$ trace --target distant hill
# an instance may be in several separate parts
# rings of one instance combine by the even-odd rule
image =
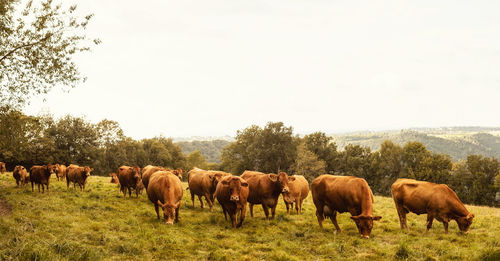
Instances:
[[[187,154],[192,152],[196,150],[200,150],[201,154],[205,156],[208,162],[214,162],[219,163],[221,162],[220,157],[222,148],[231,142],[227,140],[217,139],[215,140],[208,140],[202,141],[198,140],[190,141],[182,141],[176,142],[182,149],[183,153]]]
[[[500,128],[468,127],[449,127],[445,128],[422,128],[397,131],[371,132],[340,134],[332,134],[333,139],[336,143],[340,151],[349,143],[356,144],[369,147],[373,150],[378,150],[382,142],[389,139],[398,144],[403,145],[409,141],[417,141],[423,143],[430,151],[447,154],[451,156],[454,161],[464,159],[471,154],[479,154],[500,159]]]

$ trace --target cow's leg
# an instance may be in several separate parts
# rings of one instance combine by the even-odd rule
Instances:
[[[301,214],[302,213],[303,199],[300,199],[300,203],[298,204],[300,204],[299,209],[299,214]]]
[[[401,229],[408,229],[406,218],[407,211],[400,204],[396,203],[396,207],[400,222],[400,225]]]
[[[295,205],[296,213],[299,214],[299,204],[300,198],[297,198],[295,202]]]
[[[289,202],[288,204],[285,200],[284,202],[286,206],[287,212],[287,214],[290,214],[289,206]],[[293,209],[293,205],[292,203],[292,207]]]
[[[192,190],[190,190],[192,203],[193,204],[193,208],[195,208],[195,202],[194,204],[195,200],[194,194]]]
[[[131,187],[128,187],[129,197],[131,197],[131,193],[132,193]]]
[[[272,215],[271,219],[274,219],[275,217],[275,212],[277,205],[277,204],[271,207],[271,217]]]
[[[237,216],[237,211],[234,211],[234,213],[230,213],[230,216],[233,229],[234,228],[236,228]]]
[[[208,206],[209,204],[210,212],[213,212],[213,202],[211,200],[211,195],[209,194],[205,194],[205,196]]]
[[[201,208],[204,208],[203,199],[202,201],[202,196],[198,195],[199,200],[201,205]]]
[[[332,211],[332,216],[331,214],[330,218],[336,229],[340,234],[341,230],[337,222],[337,211]]]
[[[16,187],[19,187],[19,180],[16,179]]]
[[[37,184],[38,190],[40,193],[40,184]]]
[[[31,181],[32,192],[34,192],[34,183]]]
[[[237,224],[237,228],[241,227],[246,215],[246,205],[245,203],[241,209],[240,214],[240,221],[238,225]]]
[[[427,217],[427,227],[426,232],[427,232],[431,229],[434,217],[430,214],[428,212]]]
[[[262,207],[264,211],[266,219],[269,219],[269,211],[267,205],[264,203],[262,203]]]
[[[179,221],[179,215],[180,205],[176,210],[174,223],[178,223]]]
[[[448,221],[444,220],[446,221],[443,221],[443,225],[445,230],[445,233],[448,234]]]
[[[66,179],[67,185],[67,190],[69,190],[69,183],[70,183],[68,179]]]
[[[252,218],[254,217],[253,210],[253,206],[255,206],[251,203],[249,204],[250,214]]]
[[[322,226],[322,223],[324,219],[324,206],[321,202],[317,201],[314,202],[314,203],[316,207],[316,214],[318,222],[320,228],[324,228]]]
[[[123,186],[122,184],[120,189],[124,196],[125,198],[126,196],[126,190],[127,190],[124,185]]]
[[[159,211],[159,207],[157,203],[154,204],[154,205],[158,220],[159,219],[160,219]]]
[[[139,188],[136,188],[136,198],[138,198],[139,192]]]
[[[223,204],[221,205],[224,216],[226,221],[227,221],[227,211]]]

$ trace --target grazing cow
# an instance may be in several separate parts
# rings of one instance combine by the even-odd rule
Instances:
[[[399,218],[401,229],[408,228],[406,220],[406,214],[412,212],[418,215],[423,214],[427,214],[427,232],[432,227],[432,223],[434,218],[443,223],[445,231],[448,234],[448,224],[450,220],[455,220],[460,230],[466,234],[469,230],[475,215],[467,210],[454,191],[444,184],[438,184],[410,179],[399,179],[391,185],[391,190],[392,196],[395,203]]]
[[[148,187],[149,180],[152,174],[158,171],[164,171],[168,170],[160,166],[156,166],[148,165],[142,169],[142,182],[145,188],[147,189]]]
[[[197,168],[195,168],[188,172],[188,184],[190,192],[193,205],[193,209],[195,207],[194,200],[195,202],[194,196],[197,195],[199,199],[202,208],[204,208],[202,196],[204,196],[210,208],[211,213],[213,211],[214,195],[217,185],[221,178],[232,174],[220,171],[210,171],[204,170]]]
[[[330,217],[337,231],[341,232],[336,217],[337,213],[349,212],[357,227],[362,238],[369,238],[373,225],[373,221],[381,220],[382,216],[373,216],[373,194],[368,184],[364,179],[350,176],[337,176],[325,174],[318,177],[312,181],[311,188],[314,203],[316,207],[316,214],[320,228],[325,217]]]
[[[15,167],[13,171],[13,176],[16,181],[17,186],[18,188],[20,184],[24,187],[26,183],[30,182],[29,181],[29,178],[27,170],[26,171],[25,167],[19,165]]]
[[[261,204],[265,213],[266,219],[269,219],[269,213],[268,209],[270,208],[272,217],[270,218],[275,218],[275,211],[280,194],[283,193],[289,192],[288,181],[288,176],[285,172],[281,172],[278,174],[265,174],[260,172],[250,171],[246,171],[240,176],[248,182],[249,186],[249,194],[248,199],[251,217],[253,217],[253,204]]]
[[[0,162],[0,173],[2,174],[7,171],[6,168],[6,164],[4,162]]]
[[[67,188],[69,189],[70,182],[72,182],[74,186],[75,190],[76,188],[76,184],[78,184],[80,188],[84,193],[85,189],[85,186],[87,182],[87,178],[89,177],[91,173],[95,169],[88,167],[90,166],[81,167],[71,164],[66,170],[66,174]]]
[[[183,192],[181,182],[176,175],[170,172],[166,171],[158,171],[153,174],[150,178],[147,190],[148,197],[154,205],[157,216],[160,220],[159,210],[159,206],[163,209],[164,215],[164,219],[167,224],[172,224],[179,221],[179,211],[182,200]]]
[[[40,185],[42,185],[42,192],[43,194],[45,189],[44,185],[45,186],[47,187],[47,191],[49,191],[49,185],[50,177],[54,170],[54,166],[50,164],[41,166],[36,165],[31,167],[30,172],[30,180],[32,188],[32,191],[34,191],[34,184],[37,184],[39,192],[40,192]]]
[[[295,202],[295,208],[298,214],[302,213],[302,208],[303,200],[308,196],[309,190],[309,184],[307,180],[303,176],[299,175],[290,176],[288,180],[289,192],[283,193],[283,198],[287,209],[287,213],[290,213],[289,207],[291,206],[293,210],[293,205]]]
[[[224,176],[221,180],[217,185],[215,193],[215,196],[222,207],[225,218],[227,221],[227,214],[229,214],[233,228],[240,228],[245,218],[246,212],[246,208],[247,200],[249,193],[248,183],[240,177],[231,175],[229,176]],[[240,213],[240,220],[237,225],[237,220],[238,210]]]
[[[138,182],[142,182],[141,179],[141,169],[137,166],[132,167],[126,166],[121,166],[118,170],[118,177],[120,185],[120,190],[124,195],[126,198],[126,194],[127,188],[129,193],[129,197],[131,197],[132,190],[133,188],[136,192],[136,197],[138,197],[139,193],[138,189],[137,191],[137,186]]]
[[[115,173],[111,173],[110,175],[111,179],[110,183],[117,184],[119,184],[119,180],[117,174]]]
[[[59,182],[59,180],[63,181],[66,176],[66,171],[67,167],[64,165],[56,164],[55,167],[55,171],[56,177]]]

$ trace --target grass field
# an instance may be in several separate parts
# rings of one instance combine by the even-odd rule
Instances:
[[[49,194],[32,193],[30,186],[16,188],[11,172],[0,174],[0,260],[141,260],[164,259],[213,260],[294,260],[359,259],[382,260],[392,259],[413,260],[500,260],[500,208],[466,206],[476,217],[468,235],[459,234],[456,222],[450,223],[450,233],[445,235],[442,224],[435,221],[433,229],[425,234],[425,216],[408,215],[409,232],[401,232],[392,198],[375,196],[374,214],[383,216],[382,221],[375,223],[370,240],[361,239],[354,224],[347,213],[341,214],[338,220],[343,232],[339,234],[334,233],[332,222],[325,221],[323,230],[318,227],[311,196],[305,201],[303,215],[287,214],[281,197],[276,218],[267,222],[259,205],[255,207],[256,217],[251,218],[247,211],[247,218],[240,229],[232,229],[229,221],[225,221],[220,207],[217,203],[213,214],[206,208],[192,208],[189,192],[185,191],[180,213],[180,223],[170,226],[157,219],[154,210],[145,193],[137,198],[123,198],[115,184],[109,184],[109,178],[93,176],[89,178],[88,189],[85,193],[71,189],[67,192],[65,182],[56,181],[52,176]]]

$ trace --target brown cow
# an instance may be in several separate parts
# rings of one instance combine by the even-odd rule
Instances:
[[[179,221],[179,214],[180,206],[182,201],[183,191],[181,182],[176,175],[170,172],[166,171],[158,171],[153,174],[150,178],[147,190],[148,197],[154,205],[157,216],[160,220],[159,210],[159,206],[163,208],[165,222],[168,224],[172,224]]]
[[[42,192],[43,194],[45,189],[44,185],[45,186],[47,187],[47,191],[49,191],[49,185],[50,177],[54,170],[54,165],[49,164],[47,165],[40,166],[36,165],[31,167],[30,170],[30,180],[32,188],[32,191],[34,191],[34,184],[37,184],[39,192],[40,192],[40,185],[42,185]]]
[[[202,208],[204,208],[202,196],[204,196],[210,208],[211,213],[213,211],[214,195],[217,185],[221,178],[232,174],[220,171],[209,171],[197,168],[195,168],[188,172],[188,184],[190,192],[193,205],[193,209],[195,207],[194,200],[195,202],[194,196],[197,195],[199,199]]]
[[[406,218],[407,213],[412,212],[418,215],[423,214],[427,214],[427,232],[432,227],[432,223],[434,218],[443,223],[445,231],[448,234],[448,224],[450,220],[455,220],[459,227],[460,231],[467,233],[473,220],[474,215],[467,210],[454,191],[444,184],[438,184],[410,179],[399,179],[391,185],[391,190],[392,196],[395,203],[400,221],[400,225],[402,229],[408,229]]]
[[[56,164],[55,167],[55,171],[56,177],[59,182],[59,180],[63,181],[66,176],[66,171],[67,167],[64,165]]]
[[[176,170],[167,168],[167,170],[172,172],[175,175],[182,181],[183,175],[183,170],[179,168],[175,169]]]
[[[163,167],[159,166],[157,166],[148,165],[142,169],[142,182],[145,188],[147,189],[148,187],[149,180],[152,174],[158,171],[164,171],[168,170]]]
[[[137,186],[138,182],[142,182],[141,179],[141,169],[137,166],[132,167],[128,166],[121,166],[118,170],[118,177],[120,185],[120,190],[124,195],[126,198],[126,194],[127,188],[129,193],[129,197],[131,197],[132,190],[133,188],[136,192],[136,197],[138,197],[139,193],[138,189],[137,191]]]
[[[29,182],[29,178],[27,170],[26,171],[25,167],[19,165],[15,167],[13,171],[13,177],[14,177],[16,181],[17,187],[19,187],[20,183],[23,187]]]
[[[76,184],[78,184],[80,188],[84,193],[85,189],[85,186],[87,182],[87,178],[89,177],[91,173],[95,169],[88,167],[90,166],[80,167],[77,165],[71,164],[66,170],[66,174],[67,188],[69,189],[70,182],[72,182],[74,186],[75,190],[76,188]]]
[[[295,208],[298,214],[302,213],[302,208],[303,200],[308,196],[309,190],[309,184],[307,180],[303,176],[299,175],[294,175],[289,177],[288,184],[289,188],[289,192],[283,194],[283,198],[287,209],[287,213],[290,213],[289,208],[290,204],[293,210],[293,205],[295,202]]]
[[[111,173],[110,175],[111,179],[110,183],[117,184],[119,184],[119,180],[117,174],[115,173]]]
[[[341,232],[336,219],[337,212],[342,213],[349,212],[357,227],[359,232],[363,238],[369,238],[373,225],[373,221],[381,220],[382,216],[372,216],[373,195],[369,186],[364,179],[350,176],[337,176],[325,174],[318,177],[312,181],[311,188],[314,203],[316,207],[316,214],[320,228],[325,217],[330,217],[337,231]]]
[[[215,193],[215,196],[222,207],[225,218],[227,221],[227,214],[229,214],[233,228],[240,228],[245,218],[246,212],[246,208],[247,200],[249,193],[248,183],[240,177],[231,175],[229,176],[224,176],[221,180],[217,185]],[[236,224],[237,220],[238,211],[240,211],[240,220],[238,224]]]
[[[285,193],[289,191],[288,182],[288,176],[285,172],[281,172],[278,174],[265,174],[260,172],[250,171],[246,171],[240,176],[248,182],[249,186],[249,194],[248,199],[250,210],[251,217],[253,217],[253,204],[261,204],[263,208],[266,218],[269,219],[269,213],[268,209],[271,208],[271,212],[272,216],[271,218],[275,218],[275,211],[278,201],[278,199],[281,193]]]
[[[6,168],[6,164],[4,162],[0,162],[0,173],[2,174],[7,171]]]

